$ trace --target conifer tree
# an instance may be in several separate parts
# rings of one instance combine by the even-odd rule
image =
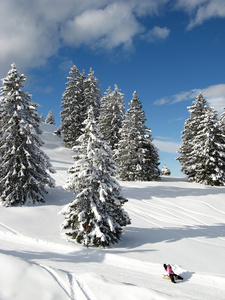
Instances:
[[[82,134],[83,122],[86,118],[87,114],[86,115],[87,106],[84,99],[84,78],[85,80],[84,71],[82,75],[75,65],[71,69],[69,75],[67,85],[65,92],[63,93],[62,102],[61,120],[61,130],[63,133],[63,139],[66,147],[72,148],[76,143],[78,137]]]
[[[207,109],[208,111],[207,101],[204,99],[202,94],[200,93],[196,98],[194,102],[193,100],[192,106],[188,107],[190,114],[190,118],[185,121],[184,129],[182,132],[182,144],[178,150],[178,153],[181,155],[176,159],[180,162],[181,166],[181,172],[182,172],[190,178],[190,179],[195,177],[195,167],[192,154],[195,148],[194,139],[197,134],[198,133],[200,124],[205,122],[204,121],[205,116]]]
[[[75,163],[69,170],[70,175],[68,178],[66,189],[73,190],[76,196],[75,200],[70,203],[63,208],[62,212],[65,216],[65,220],[62,225],[62,229],[66,230],[66,234],[70,237],[71,240],[85,245],[98,246],[107,246],[118,241],[122,233],[122,226],[130,225],[130,220],[127,214],[122,207],[127,200],[123,196],[118,182],[112,177],[116,175],[116,165],[113,159],[110,147],[103,137],[96,122],[95,112],[92,105],[89,110],[88,117],[84,122],[85,126],[84,132],[79,138],[79,144],[73,148],[76,154],[74,157]]]
[[[43,122],[44,122],[44,117],[42,112],[40,116],[40,121]]]
[[[183,140],[185,143],[183,143],[178,152],[182,155],[178,159],[182,164],[182,169],[191,181],[208,185],[225,185],[225,136],[218,123],[218,119],[214,109],[208,107],[206,102],[201,93],[193,103],[192,107],[190,107],[190,119],[186,121],[185,129],[183,132]],[[189,131],[192,129],[191,134]],[[187,147],[189,142],[189,148]]]
[[[120,132],[121,139],[118,144],[118,147],[115,151],[115,158],[118,163],[120,169],[119,172],[119,177],[121,180],[136,181],[138,180],[143,181],[148,181],[158,179],[160,175],[159,164],[159,158],[157,150],[152,142],[151,130],[145,125],[146,120],[144,111],[142,110],[142,106],[137,96],[137,92],[134,92],[132,100],[129,104],[130,108],[126,111],[125,115],[125,119],[122,123],[122,128]]]
[[[51,124],[55,125],[55,120],[53,115],[53,111],[51,110],[50,110],[46,118],[45,123],[47,124]]]
[[[224,107],[224,112],[221,114],[220,119],[220,125],[223,132],[224,134],[225,132],[225,109]]]
[[[104,138],[108,141],[113,151],[116,148],[120,138],[119,132],[122,127],[122,122],[124,118],[125,110],[125,105],[124,96],[119,90],[117,85],[115,85],[114,90],[112,92],[110,87],[108,88],[107,93],[101,100],[100,114],[99,121],[100,129],[103,134]]]
[[[7,206],[19,204],[23,204],[27,202],[44,202],[44,193],[46,193],[45,186],[54,187],[54,181],[47,171],[54,172],[48,158],[40,148],[43,144],[39,136],[41,132],[40,127],[40,118],[36,110],[37,104],[31,101],[31,95],[21,89],[26,78],[23,74],[21,75],[17,70],[15,64],[12,64],[12,68],[8,73],[7,77],[3,79],[3,86],[1,89],[0,108],[1,120],[1,132],[0,147],[1,151],[0,166],[1,171],[0,188],[0,200],[3,205]]]
[[[161,171],[161,174],[167,176],[171,175],[171,171],[170,170],[167,166],[168,165],[164,165]]]
[[[100,104],[101,94],[100,85],[98,81],[97,77],[94,76],[94,72],[91,67],[88,75],[86,79],[85,77],[84,84],[84,92],[83,90],[84,96],[84,117],[86,120],[88,113],[88,109],[89,111],[90,106],[92,106],[94,114],[96,118],[99,117]]]
[[[98,79],[94,76],[94,72],[90,67],[90,71],[87,77],[84,76],[84,71],[82,75],[76,66],[72,66],[70,73],[70,77],[68,77],[67,88],[63,95],[62,105],[63,109],[61,112],[61,129],[63,133],[63,139],[66,147],[71,148],[77,144],[77,140],[82,133],[84,120],[87,118],[87,113],[91,104],[97,117],[99,114],[100,102],[101,94]]]
[[[192,180],[198,183],[202,183],[208,185],[216,186],[220,186],[225,184],[225,135],[222,131],[218,123],[218,119],[214,109],[209,108],[205,116],[204,123],[200,125],[198,133],[194,139],[195,148],[192,154],[194,158],[194,164],[195,176]]]

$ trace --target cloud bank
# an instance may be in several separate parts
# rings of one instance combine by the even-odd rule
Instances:
[[[139,35],[145,33],[146,29],[141,23],[140,18],[148,16],[157,15],[162,7],[169,1],[167,0],[132,0],[128,1],[124,0],[39,0],[25,0],[21,1],[17,0],[9,0],[0,2],[0,39],[1,43],[0,52],[1,75],[6,73],[9,69],[12,62],[16,62],[18,68],[23,70],[27,68],[37,67],[45,64],[49,57],[57,54],[60,48],[65,46],[78,47],[85,45],[93,49],[98,48],[109,50],[120,46],[128,49],[132,46],[134,37]],[[153,29],[156,38],[162,39],[167,36],[165,29]]]
[[[57,54],[60,49],[67,46],[76,48],[84,45],[93,49],[99,48],[108,51],[117,47],[122,47],[126,50],[132,48],[134,39],[138,37],[152,43],[158,41],[162,41],[169,37],[170,33],[170,29],[166,27],[161,27],[156,24],[150,28],[145,27],[143,21],[146,17],[150,18],[154,16],[164,16],[170,10],[176,10],[183,11],[190,16],[190,21],[187,27],[189,29],[201,24],[211,18],[219,17],[221,18],[225,17],[225,11],[224,0],[122,0],[22,0],[8,0],[0,2],[0,40],[1,44],[0,49],[0,75],[5,74],[9,70],[11,63],[15,62],[20,70],[23,71],[27,68],[39,67],[45,64],[49,58]]]

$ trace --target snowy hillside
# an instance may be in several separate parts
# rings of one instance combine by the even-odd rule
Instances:
[[[66,203],[74,199],[73,193],[66,192],[63,188],[67,175],[67,168],[73,164],[70,150],[64,148],[62,139],[53,134],[56,126],[43,124],[43,133],[42,138],[45,142],[43,149],[50,158],[57,173],[53,174],[57,186],[53,189],[48,189],[49,193],[46,197],[46,203],[37,205],[28,205],[21,207],[0,207],[0,300],[65,300],[69,299],[78,300],[149,300],[162,299],[199,300],[224,299],[225,285],[225,187],[211,187],[187,182],[184,178],[163,177],[161,181],[155,182],[121,182],[124,194],[129,200],[124,207],[131,217],[132,224],[126,227],[119,243],[107,249],[89,248],[67,242],[65,236],[60,230],[60,225],[65,218],[58,213]],[[174,284],[167,280],[162,279],[163,269],[163,263],[170,263],[175,271],[183,276],[184,280]]]

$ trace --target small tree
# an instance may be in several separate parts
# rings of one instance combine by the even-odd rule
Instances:
[[[44,122],[44,117],[42,112],[40,116],[40,121],[43,122]]]
[[[46,193],[45,186],[54,187],[54,181],[46,171],[54,172],[48,158],[40,148],[44,144],[39,137],[41,132],[40,127],[40,118],[36,110],[37,104],[31,101],[31,95],[21,90],[26,77],[17,71],[15,64],[12,64],[12,69],[8,72],[8,76],[3,79],[3,86],[1,89],[0,108],[1,120],[1,129],[0,149],[1,153],[0,164],[1,175],[0,184],[0,200],[4,206],[8,206],[18,204],[23,204],[26,202],[44,202],[44,197],[43,193]]]
[[[171,175],[171,172],[169,168],[165,165],[164,165],[161,171],[161,174],[167,176]]]
[[[97,124],[94,109],[90,107],[87,120],[84,123],[85,127],[84,132],[79,139],[79,145],[73,148],[76,154],[74,157],[75,163],[69,170],[70,175],[67,184],[66,189],[73,190],[76,196],[75,200],[70,203],[63,208],[62,212],[65,216],[65,220],[62,227],[70,238],[72,240],[85,245],[100,246],[107,246],[118,241],[122,232],[122,226],[130,225],[130,220],[127,214],[122,207],[127,200],[122,196],[121,189],[117,181],[112,177],[116,175],[116,167],[115,162],[112,157],[112,153],[108,143],[104,140]]]
[[[53,111],[51,110],[50,110],[46,118],[45,123],[50,124],[56,125],[55,124],[55,120],[53,115]]]

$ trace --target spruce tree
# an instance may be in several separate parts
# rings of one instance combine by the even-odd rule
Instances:
[[[223,132],[224,134],[225,132],[225,111],[224,112],[221,114],[220,119],[220,125]],[[225,107],[224,109],[225,110]]]
[[[114,90],[112,92],[110,87],[108,88],[107,93],[101,100],[100,114],[99,121],[100,129],[103,134],[104,138],[108,141],[113,151],[116,148],[120,138],[119,132],[122,127],[122,122],[124,118],[125,110],[125,105],[124,96],[119,90],[117,85],[115,85]]]
[[[200,124],[198,133],[194,138],[195,147],[192,153],[193,157],[195,176],[195,177],[191,179],[198,183],[202,183],[208,185],[216,186],[220,186],[225,184],[225,136],[222,132],[220,127],[218,121],[217,115],[214,109],[209,108],[206,113],[204,121]]]
[[[88,117],[85,122],[85,126],[84,133],[78,138],[79,144],[73,148],[76,154],[74,157],[75,163],[69,170],[70,175],[68,178],[66,189],[73,190],[76,196],[75,200],[70,203],[63,208],[62,212],[65,216],[65,220],[62,225],[62,229],[64,229],[71,240],[89,246],[107,246],[118,241],[122,233],[122,226],[130,225],[130,220],[127,214],[122,207],[127,200],[123,196],[118,182],[112,177],[116,175],[116,165],[113,159],[110,147],[101,134],[96,119],[94,107],[90,106]]]
[[[90,106],[92,106],[94,114],[96,118],[99,117],[100,104],[101,94],[100,85],[98,81],[97,77],[94,76],[94,72],[91,67],[88,75],[86,79],[85,77],[84,84],[84,89],[83,93],[84,97],[84,117],[86,120],[88,113],[88,109],[89,111]]]
[[[86,118],[87,114],[86,115],[87,107],[84,98],[84,78],[85,80],[84,71],[82,75],[75,65],[71,69],[69,75],[67,85],[65,92],[63,93],[62,102],[61,120],[61,130],[63,133],[63,139],[66,147],[72,148],[76,143],[78,137],[82,134],[83,122]]]
[[[53,115],[53,111],[51,110],[50,110],[46,118],[45,123],[47,124],[51,124],[55,125],[55,120]]]
[[[199,94],[190,109],[190,118],[186,121],[185,128],[182,139],[183,143],[178,151],[181,155],[178,159],[182,166],[182,171],[187,175],[189,180],[199,183],[202,183],[208,185],[224,185],[225,181],[225,145],[224,140],[225,136],[219,125],[217,116],[214,109],[208,107],[206,100],[203,98],[202,94]]]
[[[151,130],[145,124],[146,120],[144,111],[142,110],[142,106],[137,96],[137,92],[134,92],[132,100],[129,104],[130,108],[125,112],[125,118],[122,123],[122,128],[120,132],[120,140],[118,144],[118,147],[115,151],[115,158],[118,163],[119,167],[119,177],[121,180],[134,181],[148,181],[158,179],[160,175],[159,164],[159,158],[157,150],[152,142]]]
[[[190,180],[195,177],[195,167],[193,158],[192,153],[195,147],[194,140],[195,137],[198,133],[200,124],[204,122],[205,115],[208,108],[207,101],[204,99],[202,94],[200,93],[193,102],[192,106],[188,107],[190,115],[190,118],[185,121],[184,129],[182,132],[182,144],[178,150],[178,152],[180,155],[177,159],[181,165],[181,172],[188,176]]]
[[[42,112],[40,116],[40,121],[43,122],[44,122],[44,117]]]
[[[164,165],[161,171],[161,174],[167,176],[171,175],[171,171],[170,170],[167,166],[168,165]]]
[[[40,125],[40,118],[37,112],[37,104],[31,101],[31,95],[21,89],[26,78],[23,74],[21,75],[17,70],[15,64],[12,64],[12,69],[8,72],[8,76],[3,79],[3,86],[1,89],[0,108],[1,118],[1,130],[0,149],[1,153],[0,164],[1,173],[0,186],[0,200],[3,205],[7,206],[19,204],[23,204],[27,202],[44,202],[44,193],[46,193],[45,186],[54,187],[54,181],[46,170],[54,172],[48,158],[40,148],[44,144],[39,136],[41,134]]]

